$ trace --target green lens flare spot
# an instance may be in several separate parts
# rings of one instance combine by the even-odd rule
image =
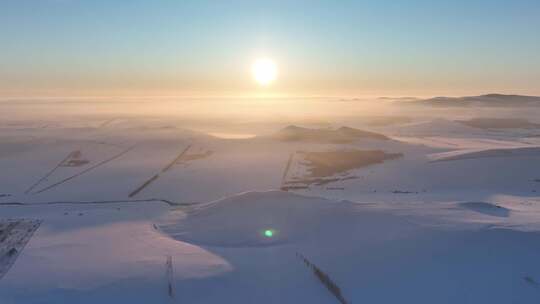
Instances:
[[[264,235],[269,238],[273,237],[274,233],[274,231],[270,229],[268,229],[264,231]]]

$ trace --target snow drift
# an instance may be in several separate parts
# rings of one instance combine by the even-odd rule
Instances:
[[[462,150],[439,153],[430,155],[431,161],[451,161],[471,159],[494,158],[499,157],[503,158],[520,157],[540,157],[540,147],[513,147],[511,148],[492,149],[470,150]]]
[[[500,217],[508,217],[510,213],[510,209],[494,204],[486,202],[464,202],[459,204],[463,208],[483,214]]]
[[[176,239],[195,244],[204,245],[230,247],[243,247],[266,246],[286,243],[295,240],[299,240],[317,234],[330,221],[341,221],[352,216],[355,209],[355,204],[347,201],[334,201],[313,197],[308,197],[290,193],[277,191],[270,191],[266,192],[250,192],[209,203],[189,212],[187,218],[177,221],[173,221],[160,225],[161,230]]]

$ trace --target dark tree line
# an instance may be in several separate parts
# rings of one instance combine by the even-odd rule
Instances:
[[[340,289],[334,281],[324,272],[300,253],[296,253],[297,257],[301,259],[307,267],[309,267],[313,272],[313,273],[319,280],[337,299],[341,304],[346,304],[348,303],[345,298],[344,298]]]

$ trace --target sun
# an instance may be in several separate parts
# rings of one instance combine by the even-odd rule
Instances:
[[[254,80],[261,86],[268,86],[276,80],[277,76],[277,67],[275,63],[271,59],[265,58],[260,58],[255,61],[252,65],[251,69]]]

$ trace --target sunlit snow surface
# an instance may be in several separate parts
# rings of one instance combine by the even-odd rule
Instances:
[[[56,115],[52,109],[38,117],[27,109],[3,104],[0,125],[0,222],[24,221],[25,225],[0,232],[0,253],[6,255],[14,247],[17,255],[1,256],[0,303],[338,303],[298,256],[306,257],[338,285],[345,299],[352,303],[537,303],[540,298],[540,136],[540,128],[487,129],[472,127],[460,121],[470,118],[468,112],[421,111],[404,108],[399,112],[405,119],[345,115],[310,121],[269,120],[263,124],[252,120],[226,122],[190,121],[177,113],[152,115],[73,111],[72,115]],[[339,156],[370,157],[384,153],[400,156],[383,159],[341,160]],[[536,109],[510,114],[534,120]],[[311,152],[333,152],[317,154],[317,163],[305,157]],[[502,110],[486,110],[487,115],[504,116]],[[35,231],[27,231],[33,223],[39,223]],[[373,132],[385,136],[374,136],[357,130]],[[353,151],[380,151],[360,154]],[[306,129],[286,126],[299,124]]]

